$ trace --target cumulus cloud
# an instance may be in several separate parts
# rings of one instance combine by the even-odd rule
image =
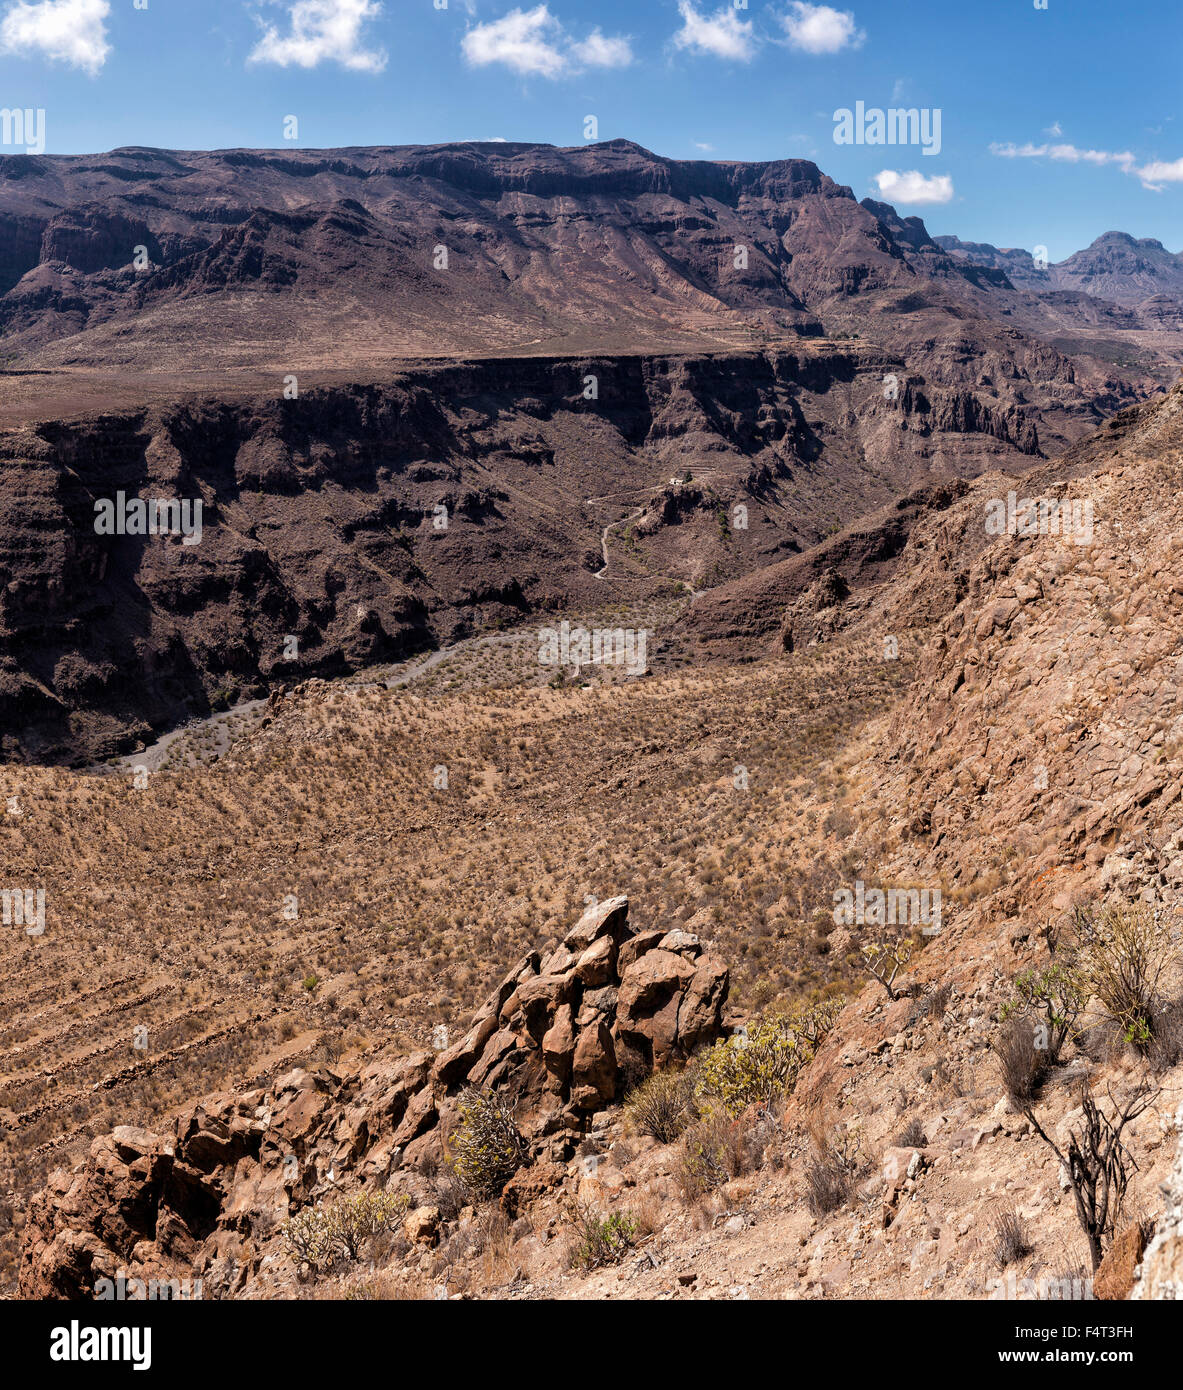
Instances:
[[[1145,186],[1159,192],[1165,183],[1183,182],[1183,157],[1172,162],[1153,161],[1139,168],[1137,172]]]
[[[110,0],[41,0],[38,4],[19,0],[9,6],[0,22],[0,52],[26,56],[40,55],[78,67],[94,75],[102,68],[110,52],[105,22],[110,12]]]
[[[865,39],[865,32],[857,28],[855,17],[850,11],[840,11],[826,5],[807,3],[795,0],[789,11],[779,17],[791,47],[815,55],[834,54],[848,47],[859,47]]]
[[[725,6],[710,16],[701,13],[690,0],[680,0],[678,9],[683,22],[673,41],[676,47],[721,58],[749,62],[755,55],[757,48],[753,22],[741,20],[735,6]]]
[[[633,56],[630,39],[621,36],[611,37],[604,36],[598,27],[584,40],[572,45],[571,51],[577,62],[594,67],[627,67],[633,62]]]
[[[296,0],[288,5],[289,30],[282,34],[276,25],[265,25],[263,36],[247,60],[252,63],[271,63],[284,67],[294,66],[311,69],[326,61],[335,62],[350,70],[378,73],[385,69],[389,57],[383,48],[366,46],[363,33],[365,24],[381,14],[382,6],[374,0]]]
[[[875,182],[882,197],[892,203],[912,205],[934,205],[950,203],[954,196],[953,179],[945,174],[927,177],[916,171],[899,172],[891,170],[884,170],[875,176]]]
[[[471,66],[503,65],[522,76],[539,76],[555,79],[588,67],[617,68],[629,66],[633,60],[631,40],[623,36],[605,36],[598,26],[585,39],[575,40],[545,2],[530,10],[514,9],[499,19],[474,26],[463,36],[462,51]]]
[[[1034,144],[1030,142],[1020,145],[1008,142],[990,144],[990,152],[998,157],[1009,158],[1046,158],[1058,162],[1099,166],[1114,165],[1124,173],[1138,177],[1145,188],[1152,191],[1161,191],[1166,183],[1183,182],[1183,158],[1172,162],[1156,161],[1141,164],[1131,151],[1110,151],[1080,148],[1068,143],[1050,144]]]

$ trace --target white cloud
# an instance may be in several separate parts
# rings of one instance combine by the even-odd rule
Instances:
[[[530,11],[515,9],[498,20],[476,26],[464,36],[462,47],[466,60],[475,67],[503,63],[520,74],[556,77],[563,71],[566,61],[557,44],[562,32],[562,26],[550,13],[547,5],[543,4]]]
[[[577,61],[593,67],[626,67],[632,64],[633,56],[630,40],[626,37],[606,37],[598,27],[584,40],[572,45],[571,51]]]
[[[622,36],[605,36],[597,26],[586,39],[575,41],[545,3],[527,11],[517,8],[497,20],[474,26],[464,37],[461,50],[471,66],[487,66],[500,63],[523,76],[541,76],[554,79],[585,67],[617,68],[631,65],[633,58],[630,38]]]
[[[388,56],[384,49],[364,47],[362,30],[365,23],[381,14],[382,6],[374,0],[296,0],[289,5],[290,32],[282,35],[274,24],[265,26],[263,36],[248,58],[250,63],[273,63],[283,67],[295,66],[311,69],[326,61],[333,61],[350,70],[379,73],[386,67]]]
[[[953,179],[948,175],[925,177],[917,171],[898,172],[884,169],[874,178],[882,197],[893,203],[916,205],[933,205],[950,203],[954,196]]]
[[[1183,182],[1183,158],[1170,162],[1154,161],[1138,168],[1136,172],[1145,187],[1153,191],[1161,191],[1165,183]]]
[[[683,21],[682,27],[675,35],[673,41],[676,47],[727,59],[750,61],[756,53],[757,45],[752,21],[741,21],[734,6],[723,7],[709,17],[699,12],[691,0],[679,0],[679,12]]]
[[[1071,144],[1034,144],[1029,142],[1020,146],[1009,142],[990,144],[990,152],[998,157],[1011,158],[1046,158],[1058,162],[1099,166],[1113,165],[1126,174],[1138,177],[1145,188],[1152,191],[1162,191],[1163,185],[1170,182],[1183,182],[1183,158],[1172,162],[1154,161],[1140,165],[1136,156],[1130,151],[1115,152],[1091,149],[1082,149]]]
[[[107,37],[105,22],[110,12],[110,0],[41,0],[38,4],[19,0],[9,6],[0,24],[0,51],[25,56],[40,53],[52,60],[64,62],[95,75],[102,67],[111,50]]]
[[[836,53],[847,47],[859,47],[865,39],[865,32],[857,28],[854,15],[848,11],[840,11],[826,5],[812,4],[794,0],[790,7],[791,12],[778,16],[785,31],[791,47],[816,55]]]
[[[1132,153],[1082,149],[1070,144],[1033,144],[1029,142],[1021,146],[1009,143],[991,143],[990,152],[996,156],[1010,158],[1048,158],[1060,162],[1079,163],[1084,162],[1096,165],[1115,164],[1128,171],[1136,166],[1136,158]]]

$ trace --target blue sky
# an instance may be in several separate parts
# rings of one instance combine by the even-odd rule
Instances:
[[[755,160],[804,156],[861,196],[880,196],[925,219],[930,231],[1009,246],[1045,245],[1056,260],[1115,227],[1183,250],[1183,125],[1177,114],[1183,79],[1183,8],[1178,0],[1045,0],[859,0],[827,6],[784,0],[522,0],[137,0],[46,0],[0,0],[0,107],[45,110],[47,151],[78,154],[134,144],[186,149],[397,144],[495,138],[572,145],[584,143],[585,117],[596,116],[601,140],[624,136],[669,157]],[[940,153],[926,154],[919,145],[836,144],[834,111],[912,106],[941,113]],[[284,142],[284,117],[299,117],[299,140]]]

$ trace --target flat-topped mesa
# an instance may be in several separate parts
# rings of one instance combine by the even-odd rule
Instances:
[[[532,1162],[570,1160],[596,1113],[613,1105],[646,1072],[721,1037],[729,970],[696,936],[681,930],[636,932],[629,923],[626,896],[593,905],[546,956],[532,950],[491,993],[458,1042],[440,1051],[374,1059],[358,1072],[295,1069],[265,1089],[209,1097],[183,1111],[167,1135],[126,1126],[93,1141],[88,1158],[71,1171],[56,1171],[31,1203],[23,1239],[20,1284],[23,1297],[91,1299],[103,1280],[203,1281],[206,1296],[234,1296],[253,1278],[279,1225],[301,1207],[356,1186],[379,1188],[400,1184],[400,1170],[432,1171],[447,1159],[447,1139],[459,1120],[460,1097],[472,1086],[491,1092],[513,1113]]]

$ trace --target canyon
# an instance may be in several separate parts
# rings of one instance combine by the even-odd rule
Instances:
[[[753,164],[665,159],[622,139],[575,150],[518,144],[0,157],[0,713],[6,873],[43,891],[36,938],[12,929],[0,944],[0,1281],[29,1298],[88,1298],[123,1279],[204,1289],[208,1298],[986,1298],[1056,1284],[1111,1298],[1162,1296],[1178,1265],[1179,961],[1170,957],[1133,1032],[1090,985],[1061,1052],[1018,1094],[1005,1046],[1026,981],[1087,956],[1105,911],[1177,945],[1183,745],[1179,666],[1183,304],[1178,255],[1118,232],[1045,271],[1026,253],[942,236],[796,159]],[[1139,1086],[1130,1200],[1090,1254],[1053,1144]],[[200,537],[95,528],[120,498],[200,503]],[[540,634],[643,633],[645,663],[539,661]],[[886,944],[869,903],[928,904],[925,928]],[[502,1145],[503,1168],[480,1171],[481,1144]]]

